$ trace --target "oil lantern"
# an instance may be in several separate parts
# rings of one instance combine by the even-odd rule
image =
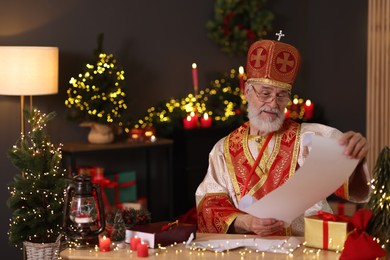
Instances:
[[[65,231],[71,247],[80,248],[88,248],[93,247],[98,244],[98,236],[105,228],[104,208],[101,194],[100,185],[92,183],[90,175],[76,175],[73,182],[69,184],[66,190],[64,208],[63,227]],[[98,205],[95,204],[97,199]]]

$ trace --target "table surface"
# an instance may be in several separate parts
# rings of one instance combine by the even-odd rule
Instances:
[[[257,252],[244,248],[240,248],[220,253],[216,253],[212,251],[186,248],[184,244],[178,244],[176,245],[168,246],[164,249],[149,249],[149,257],[146,259],[158,259],[180,260],[184,259],[199,260],[217,259],[228,260],[244,259],[247,260],[254,259],[258,260],[263,259],[289,259],[293,258],[300,259],[321,259],[328,260],[339,259],[341,254],[337,252],[317,249],[301,246],[293,251],[292,256],[286,254],[266,252]],[[137,252],[132,252],[127,244],[126,249],[122,249],[105,252],[99,252],[94,249],[90,250],[77,250],[68,248],[61,251],[60,256],[64,259],[74,260],[79,259],[105,259],[109,260],[116,259],[142,259],[137,256]],[[247,237],[253,237],[260,238],[256,236],[249,236],[229,234],[218,234],[198,233],[195,241],[201,241],[219,239],[237,239]],[[274,239],[281,239],[286,237],[274,237]]]

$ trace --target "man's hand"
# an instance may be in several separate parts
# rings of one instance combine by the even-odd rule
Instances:
[[[366,157],[367,153],[368,153],[369,147],[368,143],[365,137],[364,137],[359,133],[351,131],[346,132],[342,134],[342,135],[339,140],[339,143],[346,146],[344,152],[344,154],[350,158],[358,159],[360,160]]]
[[[271,218],[258,218],[247,214],[243,214],[238,216],[235,221],[234,224],[235,231],[238,233],[245,233],[252,232],[258,235],[263,236],[268,236],[283,230],[283,225],[285,224],[281,221]]]

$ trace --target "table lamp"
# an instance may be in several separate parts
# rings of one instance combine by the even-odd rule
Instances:
[[[57,47],[20,46],[0,46],[0,95],[20,96],[21,129],[21,133],[24,134],[24,96],[30,96],[30,111],[32,107],[32,95],[45,95],[58,93],[58,60],[59,52]]]

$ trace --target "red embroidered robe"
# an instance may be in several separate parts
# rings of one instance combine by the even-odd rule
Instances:
[[[274,134],[275,143],[274,148],[263,168],[258,166],[255,172],[249,181],[246,192],[256,199],[259,199],[283,184],[290,177],[295,173],[297,166],[297,160],[299,152],[300,134],[300,124],[290,120],[285,120],[282,128]],[[224,145],[224,155],[231,180],[234,187],[235,195],[238,200],[246,194],[240,194],[248,176],[248,174],[255,160],[249,151],[248,145],[249,127],[249,121],[231,133],[226,137]],[[198,232],[223,233],[227,233],[230,225],[239,214],[244,214],[233,203],[228,193],[207,193],[199,204],[197,209],[198,215]],[[336,193],[343,197],[346,195],[343,185]],[[289,235],[289,230],[286,230],[287,233],[279,235]]]

